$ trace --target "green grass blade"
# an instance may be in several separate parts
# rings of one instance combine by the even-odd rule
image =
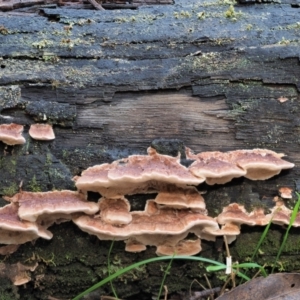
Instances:
[[[171,268],[172,263],[175,256],[175,252],[173,256],[172,257],[172,258],[169,263],[166,270],[165,270],[163,279],[161,283],[160,288],[158,295],[157,300],[159,300],[162,293],[163,288],[165,280],[166,280],[166,277],[169,273],[169,271]]]
[[[223,266],[210,266],[206,267],[207,272],[214,272],[219,271],[225,269],[226,269],[226,265],[221,265]]]
[[[256,263],[242,263],[240,264],[234,264],[233,267],[238,269],[241,268],[243,269],[256,268],[260,269],[261,272],[264,277],[267,277],[267,274],[263,266],[261,266]]]
[[[225,269],[226,265],[222,263],[209,259],[201,257],[189,256],[163,256],[161,257],[157,257],[145,260],[131,265],[120,270],[99,282],[97,283],[74,298],[71,300],[78,300],[82,298],[82,297],[107,283],[121,275],[131,270],[139,267],[146,264],[159,261],[169,260],[173,261],[175,259],[186,260],[190,260],[207,263],[215,265],[220,267],[220,269]],[[238,276],[248,281],[251,279],[244,274],[238,271],[237,272],[235,271]],[[257,265],[257,266],[262,268],[261,266]],[[169,262],[169,266],[171,265]]]
[[[236,272],[236,275],[242,278],[247,281],[250,281],[252,279],[250,278],[244,274],[240,272]]]
[[[201,257],[189,256],[163,256],[161,257],[157,257],[141,261],[133,264],[120,270],[113,274],[102,280],[83,292],[76,296],[73,300],[78,300],[82,298],[82,297],[100,287],[121,275],[131,270],[139,267],[146,264],[159,261],[169,260],[173,258],[174,259],[192,260],[216,265],[225,265],[221,263],[216,261]]]
[[[294,208],[292,212],[288,227],[285,233],[283,240],[281,244],[278,252],[273,266],[272,269],[271,273],[273,273],[276,265],[281,254],[286,243],[290,229],[292,226],[295,220],[299,209],[300,203],[300,194],[298,193],[296,193],[298,197],[298,199]]]
[[[233,265],[232,268],[233,268],[233,272],[237,274],[237,276],[241,277],[241,278],[246,280],[247,281],[252,280],[247,276],[245,276],[247,275],[235,270],[239,268],[239,265]],[[224,266],[208,266],[206,269],[208,272],[213,271],[213,272],[223,270],[227,268],[226,265],[222,265]],[[261,266],[257,265],[257,267],[262,268]]]
[[[110,278],[111,275],[111,271],[110,258],[111,252],[113,248],[114,243],[114,239],[111,243],[111,245],[109,249],[107,262],[108,268],[108,274]],[[118,299],[117,293],[116,292],[113,286],[112,279],[110,282],[111,289],[114,295],[114,297]]]
[[[251,257],[251,261],[253,261],[255,256],[256,256],[257,253],[266,237],[270,227],[272,223],[272,219],[271,219],[265,228],[260,238],[259,242],[258,242],[254,251]]]
[[[239,273],[241,272],[237,272],[234,270],[243,269],[256,268],[260,269],[264,277],[268,276],[267,275],[263,267],[255,263],[244,263],[240,264],[234,264],[232,265],[233,271],[237,273],[237,275],[244,279],[249,280],[251,279],[245,275],[247,274]],[[226,265],[225,264],[222,266],[210,266],[206,267],[206,270],[209,272],[214,272],[226,269]]]

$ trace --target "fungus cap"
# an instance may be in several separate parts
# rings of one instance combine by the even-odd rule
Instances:
[[[101,218],[94,218],[90,216],[82,216],[73,218],[74,223],[84,231],[96,235],[99,239],[106,240],[125,240],[132,239],[139,244],[159,246],[167,243],[174,246],[181,240],[185,238],[189,232],[193,232],[193,228],[197,226],[202,228],[204,230],[205,228],[218,229],[219,227],[217,223],[214,219],[197,212],[193,212],[189,210],[176,210],[168,208],[159,209],[153,200],[148,200],[146,206],[145,211],[137,211],[131,212],[132,218],[131,223],[122,227],[117,227],[104,222]],[[141,249],[141,245],[139,245],[138,249]]]
[[[188,185],[197,185],[203,182],[205,178],[197,178],[190,173],[187,168],[180,164],[180,156],[174,157],[157,153],[153,148],[149,147],[147,156],[143,155],[133,155],[115,162],[112,164],[114,165],[108,173],[108,177],[111,181],[118,182],[127,182],[140,183],[152,180],[166,182],[171,184]]]
[[[230,151],[223,153],[218,151],[210,152],[205,152],[194,154],[192,152],[189,148],[186,148],[186,154],[187,158],[196,160],[189,168],[193,174],[207,177],[207,183],[210,184],[227,182],[235,177],[244,176],[252,180],[263,180],[268,179],[280,173],[284,169],[289,169],[294,167],[294,164],[286,161],[281,158],[285,155],[284,154],[265,149],[241,150]],[[232,172],[233,176],[225,174],[227,172]],[[223,171],[225,180],[220,176]]]
[[[66,190],[61,191],[39,192],[27,192],[23,191],[14,195],[13,197],[5,197],[6,200],[19,204],[18,214],[21,219],[29,221],[34,222],[39,218],[40,222],[45,216],[48,221],[51,219],[55,220],[58,218],[64,218],[71,219],[71,214],[73,213],[80,212],[88,214],[95,214],[99,209],[98,203],[89,202],[86,200],[84,195],[80,193]]]
[[[187,209],[181,210],[175,210],[171,208],[159,209],[153,200],[148,200],[146,206],[145,211],[135,211],[131,212],[132,218],[132,222],[125,226],[121,227],[117,227],[106,223],[100,218],[96,218],[89,216],[84,216],[74,217],[73,220],[77,225],[85,231],[99,236],[103,235],[107,239],[115,238],[121,240],[145,234],[147,235],[151,234],[174,235],[186,232],[187,231],[194,226],[199,225],[210,227],[218,229],[219,228],[217,222],[212,218],[204,215],[198,212],[194,212]]]
[[[128,224],[132,221],[132,216],[129,211],[130,211],[130,204],[128,200],[123,197],[121,198],[113,199],[101,198],[99,202],[100,214],[101,219],[106,223],[111,224],[117,226]]]
[[[282,225],[288,225],[290,222],[292,211],[288,208],[285,205],[283,201],[278,200],[277,199],[276,204],[271,210],[271,214],[270,215],[273,224]],[[296,218],[293,223],[293,226],[297,227],[300,225],[299,223],[300,219],[299,214],[297,214]]]
[[[1,263],[0,264],[1,275],[2,277],[5,273],[5,277],[8,277],[12,282],[15,286],[17,286],[25,284],[30,281],[31,281],[31,276],[29,275],[29,271],[33,272],[37,267],[38,265],[37,261],[35,264],[27,266],[28,265],[24,265],[19,262],[15,263],[17,264]]]
[[[137,240],[133,238],[129,238],[128,240],[125,240],[126,248],[125,246],[125,251],[130,252],[139,252],[144,251],[146,250],[146,246],[142,243],[138,242]]]
[[[38,140],[42,140],[44,141],[51,140],[55,139],[55,135],[51,124],[45,124],[41,123],[41,124],[38,123],[34,124],[31,124],[29,131],[29,134],[33,139]]]
[[[168,256],[177,255],[185,255],[189,256],[198,254],[201,250],[201,242],[199,238],[198,239],[192,240],[187,240],[187,239],[179,241],[176,245],[173,245],[165,244],[157,246],[156,254],[159,256],[170,255]]]
[[[293,190],[291,188],[287,187],[282,187],[279,189],[279,193],[282,198],[287,199],[292,199],[292,194]]]
[[[9,124],[1,124],[0,127],[0,140],[7,144],[8,145],[13,145],[24,144],[26,141],[22,134],[24,126],[18,124],[13,123]]]
[[[231,223],[239,225],[243,224],[252,226],[256,225],[260,225],[264,226],[268,224],[271,220],[271,216],[269,215],[265,215],[263,209],[259,208],[254,209],[252,212],[248,213],[244,207],[243,205],[240,205],[236,203],[232,203],[226,207],[224,207],[222,213],[217,216],[217,219],[218,223],[223,225],[229,223]]]
[[[155,203],[162,206],[179,209],[185,208],[189,208],[193,210],[198,210],[204,212],[206,208],[204,198],[200,194],[195,187],[184,188],[180,188],[175,186],[169,186],[164,190],[160,191],[154,200]]]
[[[40,237],[47,239],[52,239],[52,234],[48,231],[41,227],[35,223],[20,220],[18,213],[18,205],[14,203],[11,203],[1,208],[0,209],[0,244],[22,244],[26,242],[34,240]]]
[[[127,194],[156,192],[162,189],[167,185],[175,185],[181,187],[185,187],[188,185],[197,185],[203,182],[205,178],[198,178],[191,174],[187,168],[180,164],[179,157],[173,157],[156,153],[154,149],[150,148],[147,155],[133,155],[123,159],[118,160],[110,164],[105,164],[93,166],[82,172],[81,176],[74,177],[78,189],[84,192],[90,191],[97,192],[107,198],[117,198]]]
[[[105,163],[106,164],[97,165],[90,167],[82,172],[81,176],[76,176],[72,179],[75,181],[77,189],[84,191],[91,191],[96,192],[98,191],[98,187],[108,187],[111,185],[111,181],[109,180],[107,176],[108,172],[111,168],[111,164]]]
[[[226,236],[227,240],[228,245],[229,244],[235,240],[237,235],[241,234],[240,233],[240,225],[239,225],[232,223],[225,223],[225,225],[223,225],[222,224],[221,229],[214,230],[206,229],[205,232],[213,236]]]
[[[279,154],[269,150],[263,149],[256,149],[252,150],[237,150],[231,152],[231,157],[239,167],[243,169],[247,172],[245,177],[252,180],[265,180],[270,178],[280,173],[284,169],[289,169],[294,167],[294,164],[289,162],[282,159],[283,154]]]
[[[240,168],[233,163],[224,161],[220,159],[216,158],[212,156],[206,159],[198,160],[192,163],[189,169],[191,173],[198,177],[202,177],[206,178],[206,183],[210,185],[217,184],[224,184],[231,181],[234,178],[240,177],[246,175],[246,171]]]

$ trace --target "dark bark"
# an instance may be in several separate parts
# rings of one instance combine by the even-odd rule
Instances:
[[[209,214],[214,216],[226,205],[232,202],[244,203],[248,209],[259,204],[269,208],[280,186],[288,186],[295,190],[299,188],[299,104],[300,77],[299,58],[299,7],[295,1],[241,6],[236,5],[230,14],[229,5],[214,1],[177,1],[175,5],[142,7],[137,10],[103,11],[41,8],[39,14],[27,13],[18,14],[8,13],[0,14],[0,96],[0,124],[13,122],[25,125],[26,145],[10,147],[0,144],[0,196],[16,193],[22,180],[24,190],[33,191],[59,189],[75,189],[71,178],[92,165],[107,162],[136,153],[145,154],[152,140],[158,138],[179,139],[196,152],[204,151],[263,148],[285,153],[296,166],[292,171],[285,171],[271,180],[254,182],[244,179],[235,180],[223,186],[199,186],[199,190],[207,190],[205,197]],[[5,259],[7,264],[38,262],[30,283],[15,289],[7,278],[1,278],[0,294],[7,299],[15,299],[18,294],[23,299],[45,299],[49,296],[65,299],[75,295],[107,275],[106,261],[110,242],[103,242],[82,232],[69,222],[51,227],[54,237],[51,241],[37,240],[35,244],[28,243],[20,247],[18,251]],[[166,263],[153,264],[113,281],[121,299],[142,292],[155,294],[158,290]],[[205,269],[193,263],[175,261],[166,283],[170,292],[188,289],[192,279],[202,280]],[[234,260],[244,261],[252,254],[261,232],[261,228],[243,228],[243,233],[231,247]],[[265,253],[256,260],[260,263],[273,263],[285,229],[273,226],[261,250]],[[154,249],[150,248],[145,252],[137,254],[124,253],[124,242],[117,242],[110,259],[116,269],[133,262],[154,256]],[[29,124],[45,119],[54,124],[56,139],[51,142],[32,141],[28,135]],[[281,262],[286,270],[299,270],[298,246],[300,241],[295,228],[291,234]],[[222,260],[222,254],[214,243],[203,242],[203,256]],[[146,197],[132,196],[130,200],[134,209],[141,209]],[[108,285],[100,293],[110,293]],[[214,285],[221,284],[215,277]]]

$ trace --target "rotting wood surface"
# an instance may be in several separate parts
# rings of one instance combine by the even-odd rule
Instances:
[[[22,180],[24,191],[45,191],[55,189],[74,189],[73,177],[91,165],[107,162],[136,153],[144,154],[154,138],[178,138],[196,152],[204,151],[265,148],[288,154],[287,159],[296,164],[295,168],[267,181],[236,180],[223,186],[200,186],[199,190],[207,190],[205,197],[209,214],[216,215],[222,207],[232,202],[244,203],[249,208],[257,205],[270,206],[280,187],[284,185],[299,190],[299,106],[300,77],[299,56],[299,1],[234,6],[235,15],[224,17],[231,5],[213,1],[178,1],[173,5],[141,7],[136,10],[110,10],[102,11],[36,7],[0,14],[0,101],[0,123],[13,122],[26,125],[24,136],[28,140],[24,146],[10,147],[0,144],[0,195],[15,194]],[[70,298],[107,275],[106,261],[110,242],[102,242],[82,232],[69,222],[51,227],[54,237],[51,241],[38,240],[34,245],[28,243],[20,247],[18,251],[5,259],[5,263],[40,263],[31,275],[32,282],[15,289],[7,278],[0,276],[0,290],[5,299],[15,299],[19,295],[24,299],[46,299],[50,296],[62,299]],[[146,300],[158,291],[166,264],[150,265],[113,281],[120,298],[144,294]],[[203,279],[204,267],[184,262],[173,262],[171,273],[166,283],[170,292],[188,289],[192,279]],[[244,261],[252,254],[261,232],[260,228],[242,228],[243,233],[231,247],[233,259]],[[45,117],[54,125],[56,139],[52,142],[39,142],[31,140],[28,135],[29,125],[37,121],[43,121]],[[124,253],[124,242],[117,242],[113,250],[112,263],[115,269],[154,255],[153,248],[138,254]],[[259,263],[271,263],[276,255],[284,230],[275,226],[261,250],[269,255],[257,258]],[[298,246],[300,242],[296,228],[281,261],[284,270],[299,270]],[[204,242],[202,256],[222,260],[222,254],[213,243]],[[131,196],[130,200],[134,209],[141,209],[147,197]],[[107,285],[99,294],[107,294],[110,290]]]

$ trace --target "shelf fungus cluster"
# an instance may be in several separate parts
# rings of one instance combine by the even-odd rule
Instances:
[[[97,165],[89,168],[74,178],[78,191],[58,191],[33,193],[23,191],[11,197],[4,197],[11,203],[0,209],[0,243],[9,244],[23,243],[39,237],[50,239],[52,235],[47,229],[51,224],[71,219],[82,230],[97,237],[102,240],[123,240],[126,244],[125,251],[136,252],[145,250],[147,246],[155,246],[157,255],[170,255],[174,254],[193,255],[201,251],[201,239],[210,240],[215,240],[216,236],[226,236],[229,242],[233,241],[240,232],[240,224],[257,225],[266,225],[271,219],[279,224],[279,210],[288,218],[291,212],[287,209],[278,209],[280,205],[284,208],[283,204],[278,202],[271,214],[265,215],[263,211],[258,209],[248,214],[242,206],[234,203],[225,208],[221,214],[214,218],[207,215],[205,201],[196,186],[204,182],[211,185],[216,184],[223,184],[237,177],[243,176],[253,180],[263,180],[280,173],[282,169],[290,169],[295,165],[282,159],[283,154],[278,154],[272,151],[260,149],[248,150],[240,150],[223,153],[219,152],[208,152],[193,154],[190,149],[186,148],[186,157],[192,163],[187,167],[180,163],[180,156],[174,157],[157,153],[153,148],[148,148],[148,155],[133,155],[108,164]],[[131,211],[130,202],[126,199],[126,195],[140,194],[153,193],[153,199],[147,201],[143,211]],[[97,203],[86,201],[88,192],[97,192],[102,196]],[[283,225],[287,220],[281,217]]]
[[[22,135],[25,126],[13,123],[12,123],[10,124],[0,124],[0,141],[8,145],[21,145],[26,143],[26,140]],[[51,124],[40,124],[36,123],[38,124],[33,124],[31,125],[28,133],[29,133],[30,137],[36,140],[40,140],[44,141],[51,140],[55,139],[55,135]]]
[[[22,244],[26,242],[34,240],[40,237],[47,239],[52,239],[52,233],[46,229],[55,222],[58,223],[65,220],[72,220],[72,214],[77,212],[94,215],[99,209],[98,204],[86,200],[84,195],[78,192],[65,190],[66,191],[36,192],[27,192],[23,191],[14,195],[13,197],[4,197],[4,199],[12,203],[0,208],[0,244]]]
[[[93,166],[82,172],[81,176],[74,178],[77,189],[84,193],[91,191],[100,193],[102,197],[99,202],[101,212],[95,216],[84,215],[73,218],[74,223],[78,225],[82,230],[94,235],[103,240],[124,240],[126,244],[126,250],[135,252],[145,250],[147,245],[156,246],[158,255],[170,255],[174,253],[180,254],[191,255],[198,253],[201,249],[200,239],[214,240],[216,236],[226,235],[229,242],[233,241],[240,232],[240,224],[246,224],[253,225],[258,224],[263,225],[269,222],[271,216],[265,216],[262,211],[256,211],[249,214],[243,208],[236,204],[243,215],[239,221],[228,218],[233,207],[229,206],[216,218],[207,216],[204,199],[195,187],[204,182],[211,185],[216,184],[223,184],[230,181],[234,178],[243,176],[253,180],[264,180],[280,173],[282,169],[293,168],[293,164],[282,159],[282,155],[269,150],[258,149],[250,150],[238,150],[225,153],[219,152],[208,152],[193,154],[190,149],[186,149],[186,159],[193,161],[188,168],[180,164],[180,156],[174,157],[159,154],[152,148],[148,148],[148,155],[132,155],[127,158],[118,160],[112,163]],[[144,211],[130,211],[130,205],[124,196],[138,193],[157,193],[152,200],[147,201]]]

